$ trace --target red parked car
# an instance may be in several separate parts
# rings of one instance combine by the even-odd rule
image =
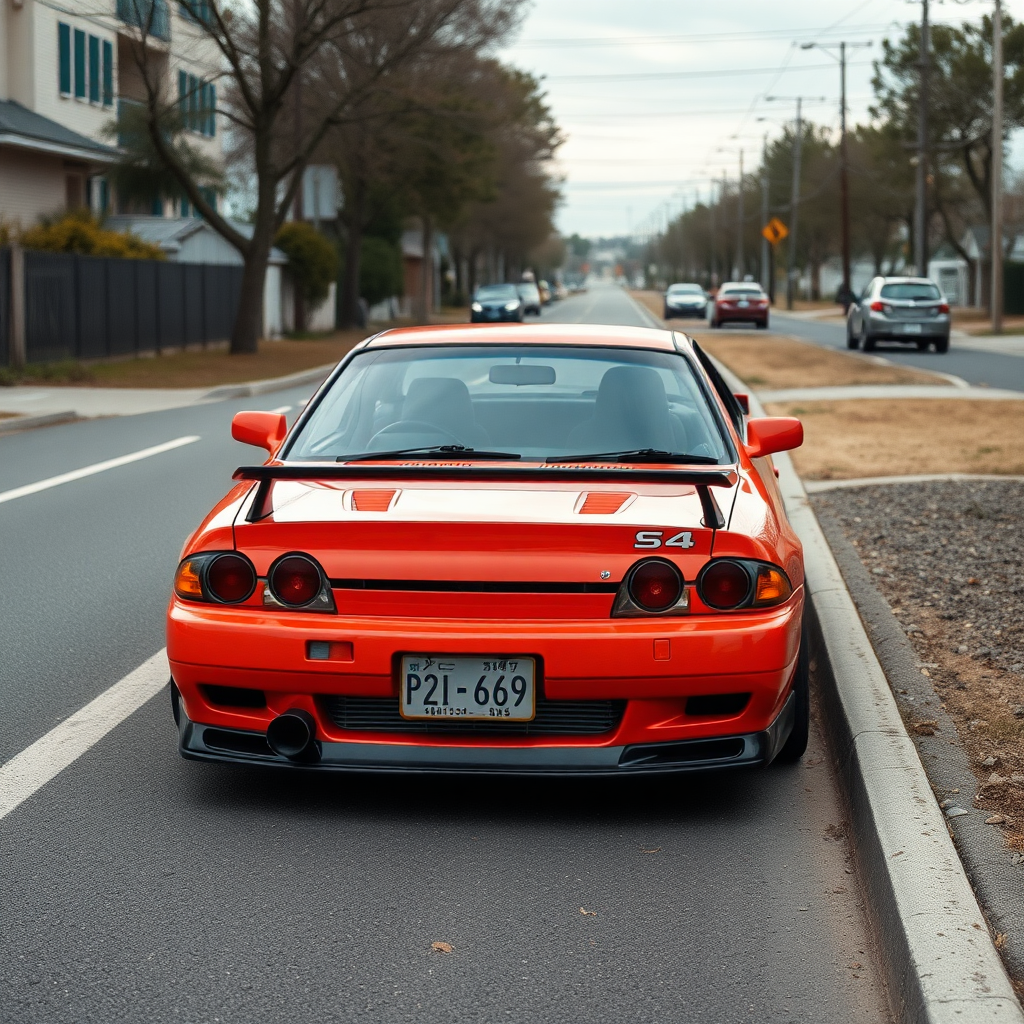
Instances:
[[[767,329],[769,321],[769,298],[758,283],[751,282],[725,282],[719,289],[714,299],[709,305],[709,327],[716,328],[728,322],[755,322],[758,329]]]

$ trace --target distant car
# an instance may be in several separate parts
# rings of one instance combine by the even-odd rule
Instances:
[[[533,282],[523,282],[516,286],[519,297],[523,305],[523,314],[532,313],[540,315],[542,311],[542,303],[540,293],[538,288]]]
[[[706,314],[708,296],[701,285],[690,283],[678,283],[670,285],[665,294],[663,319],[667,320],[676,317],[693,317],[704,318]]]
[[[537,284],[541,297],[542,303],[545,305],[549,304],[552,300],[552,293],[548,282],[544,280],[539,280]]]
[[[471,322],[523,322],[524,307],[517,290],[517,286],[512,284],[495,284],[478,287],[471,305]]]
[[[562,283],[556,282],[552,289],[554,297],[559,300],[566,299],[569,295],[569,289]]]
[[[948,352],[951,324],[949,305],[938,286],[929,279],[906,277],[876,277],[867,286],[861,296],[850,305],[847,320],[847,344],[850,349],[874,350],[877,341],[884,340],[915,344],[919,351],[926,351],[933,345],[937,353]]]
[[[751,282],[726,282],[721,285],[709,307],[708,319],[710,327],[715,328],[730,322],[754,322],[758,329],[767,329],[769,322],[769,299],[759,284]]]

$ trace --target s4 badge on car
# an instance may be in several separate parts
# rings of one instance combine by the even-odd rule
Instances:
[[[691,531],[681,531],[663,541],[665,531],[655,530],[637,531],[635,538],[634,549],[657,549],[663,546],[687,549],[695,546]]]

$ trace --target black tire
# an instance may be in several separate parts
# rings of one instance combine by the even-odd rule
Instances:
[[[927,352],[931,346],[931,342],[926,339],[921,339],[916,342],[916,347],[919,352]]]
[[[938,339],[935,342],[935,351],[939,354],[944,354],[948,352],[949,348],[949,336]]]
[[[847,327],[847,349],[856,350],[859,348],[859,340],[851,331],[848,322]]]
[[[713,319],[709,321],[709,327],[712,329],[716,329],[720,327],[719,322]]]
[[[667,320],[671,319],[671,315],[667,308],[666,308],[663,313],[662,319],[667,321]]]
[[[809,673],[809,659],[805,630],[802,636],[796,671],[793,682],[793,692],[795,696],[794,722],[791,733],[776,757],[776,761],[783,763],[793,763],[799,760],[804,754],[808,745],[810,716]]]
[[[875,350],[876,346],[876,339],[862,331],[862,347],[865,352],[871,352]]]
[[[762,330],[768,330],[768,321],[763,322],[757,322],[757,329]]]

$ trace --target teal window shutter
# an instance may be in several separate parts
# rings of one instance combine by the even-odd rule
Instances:
[[[102,102],[104,106],[113,106],[113,66],[112,43],[105,39],[102,43]]]
[[[188,82],[189,96],[188,103],[189,114],[188,121],[188,127],[195,132],[199,127],[199,113],[198,109],[199,101],[199,85],[197,77],[193,75],[188,75]]]
[[[210,137],[216,137],[216,90],[215,85],[211,83],[209,86],[209,132]]]
[[[179,106],[179,114],[184,127],[187,120],[187,94],[188,90],[187,81],[187,74],[183,71],[179,71],[178,76]]]
[[[61,94],[67,95],[71,93],[72,66],[71,55],[71,30],[69,25],[64,23],[58,23],[59,60],[59,90]]]
[[[88,89],[90,102],[100,103],[100,40],[91,34],[88,38]]]
[[[86,98],[86,35],[84,31],[75,28],[74,33],[74,95],[78,98]]]

